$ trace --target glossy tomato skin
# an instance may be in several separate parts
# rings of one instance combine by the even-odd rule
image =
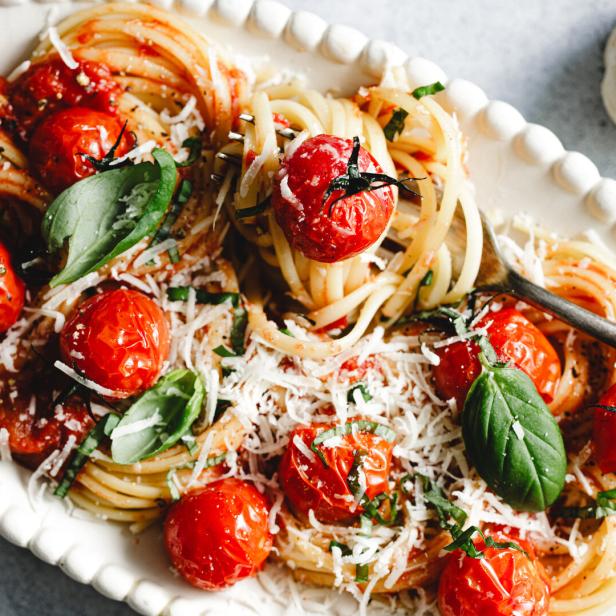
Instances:
[[[486,548],[483,540],[474,542],[479,550],[485,550],[483,559],[474,559],[458,550],[449,555],[440,579],[438,594],[438,604],[442,616],[547,616],[549,612],[550,590],[549,580],[530,543],[522,540],[515,534],[496,530],[489,534],[498,542],[515,542],[527,552],[529,557],[515,549]]]
[[[328,464],[327,468],[316,455],[311,459],[297,446],[296,439],[300,439],[308,449],[314,440],[322,431],[335,427],[331,424],[313,424],[309,426],[300,426],[291,433],[289,444],[281,460],[279,468],[279,481],[289,503],[295,513],[300,517],[307,518],[311,509],[318,520],[324,523],[335,523],[350,522],[362,512],[363,508],[357,505],[348,483],[349,475],[356,457],[356,452],[360,452],[363,457],[362,467],[366,478],[366,496],[370,499],[388,490],[388,480],[391,464],[393,444],[373,433],[359,432],[341,437],[343,442],[333,447],[319,447]]]
[[[330,263],[340,261],[361,253],[376,241],[385,230],[394,208],[394,195],[391,187],[386,187],[370,192],[362,192],[338,201],[329,214],[330,205],[343,191],[335,191],[324,204],[323,197],[332,180],[347,172],[347,164],[353,148],[352,142],[335,136],[322,134],[306,140],[284,161],[274,184],[272,203],[277,221],[291,246],[313,260]],[[362,147],[359,152],[358,167],[361,172],[383,173],[375,158]]]
[[[8,95],[17,116],[22,138],[26,138],[41,118],[60,108],[82,106],[108,113],[115,113],[117,105],[122,89],[114,79],[109,68],[104,64],[87,61],[80,61],[77,56],[78,66],[75,70],[71,69],[60,59],[56,58],[34,64],[9,87]]]
[[[600,406],[614,407],[614,411],[599,407],[595,407],[593,421],[593,440],[595,452],[595,458],[599,467],[603,473],[616,472],[616,383],[606,391],[599,401]]]
[[[169,351],[169,327],[163,312],[153,300],[141,292],[127,289],[116,289],[102,292],[83,302],[63,329],[60,336],[60,348],[63,360],[68,365],[81,372],[89,379],[100,385],[116,392],[115,398],[125,398],[141,393],[155,384]]]
[[[16,274],[12,266],[10,254],[8,250],[4,244],[0,243],[0,333],[7,331],[17,320],[23,308],[25,299],[25,286],[23,282]]]
[[[229,478],[206,485],[202,490],[184,495],[179,501],[170,508],[164,527],[165,544],[173,565],[182,576],[192,585],[205,590],[220,590],[257,573],[271,551],[273,540],[268,528],[269,506],[265,497],[250,483],[234,478]]]
[[[530,377],[545,402],[549,404],[555,396],[561,374],[561,365],[559,357],[554,348],[542,332],[521,313],[513,308],[505,308],[497,312],[491,312],[478,324],[478,328],[487,326],[488,337],[498,356],[501,361],[511,362]],[[479,349],[474,342],[458,342],[441,348],[436,351],[441,363],[433,369],[433,374],[439,395],[444,399],[455,398],[462,409],[469,388],[481,372],[481,365],[478,359]]]
[[[108,113],[77,106],[56,111],[45,117],[35,130],[29,145],[30,159],[33,169],[44,185],[56,194],[78,181],[95,173],[95,168],[83,155],[88,155],[99,161],[113,147],[122,130],[122,123],[118,117]],[[127,153],[133,146],[133,138],[125,132],[114,154],[118,157]]]

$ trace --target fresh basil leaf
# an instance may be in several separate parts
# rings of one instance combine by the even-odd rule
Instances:
[[[423,86],[417,88],[412,92],[412,96],[418,100],[425,96],[429,95],[433,95],[445,89],[445,86],[439,81]]]
[[[50,281],[51,287],[72,282],[99,268],[155,231],[165,214],[173,195],[177,173],[172,156],[160,148],[152,152],[156,164],[147,162],[106,171],[81,180],[64,191],[51,203],[43,219],[42,234],[50,253],[56,253],[68,240],[68,256],[65,268]]]
[[[210,304],[217,305],[229,301],[236,308],[239,304],[239,293],[230,292],[216,293],[210,293],[202,289],[195,289],[196,302],[200,304]],[[181,287],[171,287],[167,289],[167,296],[170,301],[188,301],[190,286],[183,286]]]
[[[225,346],[224,345],[220,345],[213,349],[213,352],[223,358],[236,357],[237,355],[235,352],[229,349]]]
[[[469,557],[482,560],[485,556],[483,550],[478,550],[473,540],[474,535],[479,534],[485,544],[486,548],[501,549],[513,549],[518,551],[529,557],[528,553],[519,545],[514,542],[498,542],[488,535],[485,535],[477,526],[472,526],[464,530],[454,525],[450,527],[450,531],[455,540],[442,549],[449,552],[459,549],[466,553]]]
[[[371,500],[364,496],[360,503],[365,511],[365,515],[378,524],[382,526],[391,526],[395,525],[398,519],[399,510],[397,506],[398,500],[398,493],[393,491],[393,494],[381,493]],[[385,518],[380,511],[380,507],[384,501],[388,501],[389,507],[389,517]]]
[[[468,455],[480,475],[493,490],[511,506],[521,511],[543,511],[557,499],[564,486],[567,461],[562,435],[557,423],[529,377],[520,370],[486,365],[485,358],[480,354],[485,369],[474,382],[467,396],[462,415],[462,428],[464,441]]]
[[[178,369],[161,378],[156,385],[144,393],[127,411],[111,435],[112,444],[111,451],[114,462],[122,464],[131,464],[158,454],[166,450],[177,442],[190,428],[199,415],[204,401],[205,391],[200,376],[188,370]],[[136,429],[131,431],[131,425]]]
[[[449,519],[453,519],[458,526],[463,527],[467,519],[467,515],[465,511],[451,502],[445,495],[442,489],[426,476],[418,473],[415,476],[420,478],[422,482],[424,500],[429,503],[435,508],[439,518],[439,522],[442,528],[450,530]]]
[[[407,111],[400,107],[395,109],[389,121],[383,130],[385,136],[388,141],[392,142],[397,134],[400,134],[404,128],[404,124],[405,120],[408,115]]]
[[[346,424],[329,429],[322,432],[313,440],[310,446],[313,452],[317,454],[326,467],[327,463],[323,454],[318,447],[321,444],[331,438],[339,436],[345,436],[355,432],[365,432],[372,433],[379,436],[389,442],[395,441],[395,432],[389,427],[383,424],[367,420],[358,420],[347,422]]]
[[[361,394],[363,399],[367,402],[372,400],[372,396],[367,388],[365,384],[360,382],[356,384],[348,390],[347,395],[347,403],[355,403],[354,391],[359,391]]]
[[[93,452],[101,443],[105,436],[109,436],[120,421],[120,416],[110,413],[98,421],[78,447],[69,464],[65,471],[62,479],[53,494],[62,498],[66,496],[75,479]]]
[[[199,158],[201,152],[202,146],[202,142],[200,138],[196,137],[189,137],[183,141],[182,148],[189,148],[189,154],[187,160],[180,162],[175,162],[175,164],[178,168],[187,167],[193,165]]]
[[[599,519],[616,514],[616,489],[598,492],[597,496],[595,501],[586,506],[580,507],[563,507],[559,508],[554,512],[559,516],[572,519],[576,518],[585,519]]]
[[[231,346],[236,356],[242,356],[245,352],[245,343],[246,331],[248,323],[248,314],[246,310],[243,306],[238,306],[234,311],[232,325],[230,335]]]

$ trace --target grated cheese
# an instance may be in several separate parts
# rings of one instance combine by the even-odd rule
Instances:
[[[100,385],[89,379],[80,375],[74,370],[59,360],[54,361],[54,367],[55,367],[74,380],[84,386],[98,393],[103,396],[118,398],[123,396],[123,393],[115,390],[109,389]]]
[[[51,43],[58,53],[63,62],[69,69],[74,70],[78,68],[79,66],[78,62],[76,62],[69,49],[61,39],[56,28],[53,26],[48,26],[47,35]]]

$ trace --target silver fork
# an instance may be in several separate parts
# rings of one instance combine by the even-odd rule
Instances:
[[[484,214],[480,212],[484,239],[483,250],[480,268],[476,283],[477,289],[481,291],[504,293],[511,295],[555,316],[559,319],[584,332],[598,340],[616,348],[616,323],[601,317],[535,284],[515,271],[505,258],[499,248],[493,227],[486,218]]]

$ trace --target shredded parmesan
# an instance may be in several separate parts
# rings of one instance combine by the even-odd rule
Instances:
[[[79,65],[75,60],[68,48],[61,39],[56,28],[54,26],[50,26],[47,31],[47,35],[51,43],[57,51],[64,64],[71,70],[75,70]]]
[[[100,394],[100,395],[115,398],[121,398],[124,394],[121,392],[104,387],[87,378],[80,375],[74,370],[59,360],[54,361],[54,367],[55,367],[74,380],[84,386]]]

